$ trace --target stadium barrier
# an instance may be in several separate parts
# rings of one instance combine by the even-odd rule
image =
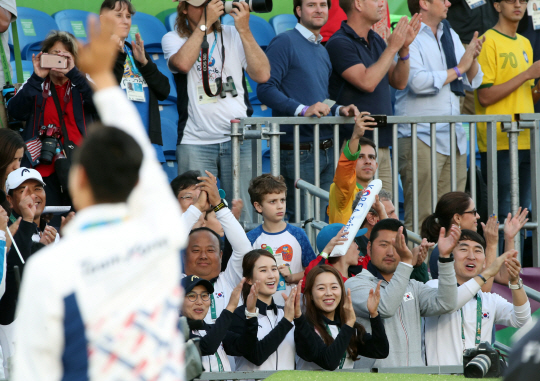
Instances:
[[[540,232],[538,225],[540,218],[540,194],[537,182],[540,178],[540,161],[539,132],[540,114],[517,114],[514,123],[510,115],[475,115],[410,117],[404,116],[388,116],[387,121],[392,127],[392,193],[394,205],[399,206],[398,157],[398,124],[407,124],[411,126],[413,203],[413,232],[419,233],[418,204],[418,189],[417,126],[420,122],[429,124],[431,129],[431,163],[432,173],[431,180],[432,198],[431,203],[433,212],[437,204],[436,147],[436,123],[446,123],[450,125],[449,136],[451,156],[450,182],[452,191],[457,190],[456,145],[456,123],[469,123],[469,134],[470,168],[476,168],[476,123],[487,123],[487,161],[488,213],[498,215],[497,150],[496,131],[497,123],[502,123],[503,131],[508,132],[510,148],[510,175],[511,212],[516,213],[519,207],[519,181],[517,140],[519,132],[529,128],[531,136],[531,218],[524,228],[532,231],[533,256],[533,266],[540,267]],[[318,147],[320,125],[332,125],[334,132],[334,142],[339,142],[339,125],[354,124],[354,117],[325,117],[321,118],[289,117],[257,117],[231,120],[231,127],[233,186],[233,198],[238,198],[240,193],[240,144],[246,139],[255,140],[252,144],[253,154],[253,177],[262,174],[262,140],[268,140],[270,149],[270,174],[280,175],[280,135],[286,134],[280,131],[280,125],[286,124],[295,126],[293,131],[295,167],[295,178],[300,180],[300,126],[305,125],[313,125],[314,145]],[[320,214],[323,193],[312,192],[296,187],[294,195],[295,222],[310,221]],[[320,188],[319,150],[314,150],[314,188]],[[476,171],[472,170],[468,172],[471,196],[476,204]],[[333,144],[334,161],[336,166],[339,160],[340,148],[339,144]],[[311,196],[304,199],[303,214],[300,199],[302,191]],[[520,252],[521,240],[515,240],[516,249]],[[375,128],[374,140],[378,147],[378,132]],[[254,214],[254,221],[262,222],[260,215]],[[500,224],[500,229],[504,229],[504,225]]]

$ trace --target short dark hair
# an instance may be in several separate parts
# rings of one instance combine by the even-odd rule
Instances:
[[[196,178],[201,176],[200,171],[192,170],[183,173],[172,180],[170,184],[174,194],[176,198],[180,191],[187,189],[200,183],[200,181]]]
[[[376,144],[370,139],[363,137],[362,136],[359,140],[359,146],[369,145],[370,146],[374,149],[375,153],[375,158],[377,158],[377,151]]]
[[[408,237],[407,232],[402,222],[396,219],[387,218],[379,221],[373,228],[370,237],[370,243],[373,244],[379,234],[379,231],[385,230],[390,231],[397,232],[401,226],[403,229],[403,234],[405,238],[406,243],[408,243]]]
[[[298,16],[296,12],[296,9],[299,5],[301,7],[304,0],[293,0],[293,13],[297,19],[299,21],[300,21],[300,17]],[[329,10],[331,7],[331,0],[327,0],[328,8]]]
[[[73,162],[80,165],[85,171],[96,203],[117,203],[126,201],[139,179],[139,172],[143,158],[142,149],[132,136],[118,128],[108,127],[96,123],[89,128],[90,132],[79,148],[74,153]]]
[[[128,12],[133,16],[136,12],[135,8],[133,5],[130,0],[104,0],[100,8],[100,13],[105,9],[111,10],[115,10],[117,6],[117,3],[120,3],[120,9],[122,9],[124,3],[127,8]]]
[[[461,237],[460,235],[459,241],[464,241],[466,240],[473,241],[479,244],[483,247],[484,251],[486,250],[486,242],[484,238],[478,233],[472,230],[467,229],[463,229],[462,231],[461,229]]]
[[[48,53],[57,42],[61,42],[65,46],[69,53],[73,56],[75,65],[77,64],[78,56],[78,44],[76,38],[71,33],[57,30],[54,30],[50,32],[42,43],[41,49],[44,53]]]
[[[352,7],[352,5],[354,2],[354,0],[339,0],[339,4],[345,14],[347,14],[351,11]]]
[[[420,13],[420,11],[421,9],[419,4],[420,0],[407,0],[408,8],[412,16],[413,15],[416,13]],[[431,3],[433,1],[431,0],[425,0]]]
[[[221,251],[223,251],[224,247],[224,240],[213,230],[207,227],[198,227],[200,228],[192,229],[188,235],[189,236],[190,236],[195,233],[203,231],[209,232],[210,233],[217,238],[219,244],[220,250]]]
[[[279,193],[283,192],[287,193],[287,187],[283,176],[274,176],[270,174],[263,174],[260,176],[256,177],[251,180],[249,186],[248,191],[252,205],[257,201],[260,205],[263,201],[263,197],[267,194]]]

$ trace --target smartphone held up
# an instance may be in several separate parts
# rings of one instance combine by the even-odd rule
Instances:
[[[40,64],[41,68],[46,69],[54,69],[52,68],[61,69],[66,69],[68,66],[68,62],[67,57],[53,54],[49,54],[43,53],[40,58]]]

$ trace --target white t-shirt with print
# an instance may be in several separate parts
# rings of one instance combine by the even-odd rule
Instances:
[[[232,76],[238,95],[234,98],[229,91],[224,99],[219,96],[212,98],[216,102],[207,103],[199,101],[200,93],[202,86],[202,76],[200,56],[187,75],[187,83],[189,100],[188,109],[188,119],[184,130],[184,134],[181,144],[190,144],[199,145],[223,143],[230,140],[229,134],[231,129],[231,119],[246,117],[247,108],[244,99],[244,89],[242,84],[243,74],[242,69],[247,69],[247,64],[244,49],[239,35],[234,26],[222,26],[223,40],[225,47],[225,66],[223,70],[223,82],[227,83],[227,77]],[[216,78],[221,77],[222,63],[222,46],[220,33],[217,33],[217,42],[215,33],[208,33],[207,38],[209,46],[209,57],[215,41],[215,47],[209,60],[209,68],[210,86],[214,83]],[[167,60],[179,50],[187,40],[187,37],[180,37],[176,31],[171,31],[162,38],[162,46],[164,53],[164,58]],[[170,70],[176,74],[177,70],[169,65]]]

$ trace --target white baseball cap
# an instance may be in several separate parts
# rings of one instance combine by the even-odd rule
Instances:
[[[204,4],[207,0],[173,0],[173,2],[177,2],[175,1],[182,2],[186,2],[193,6],[198,7]]]
[[[39,182],[45,187],[45,184],[41,175],[37,170],[30,168],[20,167],[20,168],[10,173],[7,178],[6,183],[6,195],[11,190],[15,189],[23,183],[28,180],[35,180]]]

